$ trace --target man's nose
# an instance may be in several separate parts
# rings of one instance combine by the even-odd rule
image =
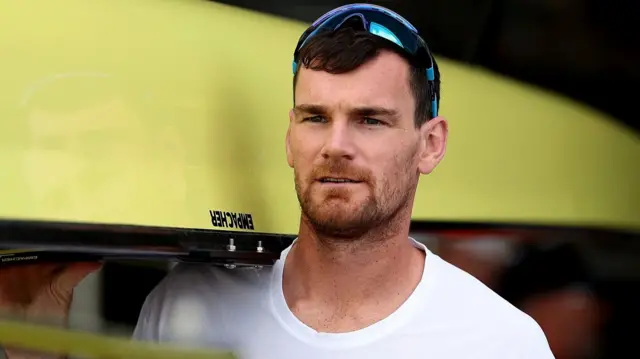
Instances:
[[[350,159],[354,158],[355,150],[354,139],[348,121],[336,120],[338,121],[332,121],[329,130],[327,131],[324,145],[322,155],[324,158],[335,157],[340,157]]]

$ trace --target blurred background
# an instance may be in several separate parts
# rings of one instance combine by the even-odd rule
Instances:
[[[484,226],[476,224],[454,224],[414,223],[413,235],[445,259],[469,272],[535,318],[544,328],[557,359],[624,359],[640,357],[640,349],[636,342],[640,320],[640,261],[640,238],[638,234],[601,231],[588,228],[552,228],[536,229],[511,226]],[[637,22],[640,17],[640,2],[628,0],[615,2],[600,0],[431,0],[427,1],[390,0],[372,2],[395,10],[410,20],[421,32],[435,55],[472,64],[561,94],[605,112],[637,134],[640,129],[640,121],[634,108],[640,74],[640,33]],[[166,273],[166,265],[148,266],[122,263],[108,265],[101,274],[101,298],[100,315],[105,321],[126,331],[133,328],[141,305],[148,292]],[[303,5],[284,0],[228,0],[220,2],[257,11],[309,22],[333,8],[347,3],[343,1],[317,1],[312,5]],[[140,284],[124,295],[121,288],[124,278]]]
[[[475,276],[515,305],[533,316],[543,327],[557,359],[617,359],[640,358],[640,348],[636,342],[640,320],[640,234],[593,228],[539,227],[474,223],[437,223],[415,222],[411,235],[425,243],[438,255]],[[399,12],[417,26],[436,55],[487,69],[568,97],[604,112],[640,138],[640,125],[635,104],[640,76],[640,32],[637,23],[640,18],[640,1],[570,0],[430,0],[424,1],[390,0],[373,2]],[[89,277],[77,289],[72,312],[72,326],[85,330],[128,335],[133,329],[144,299],[171,267],[168,263],[120,263],[107,263],[102,271]],[[302,5],[283,0],[239,0],[220,2],[264,13],[310,22],[327,11],[346,2],[336,1],[314,1],[312,5]],[[123,112],[120,122],[111,122],[114,138],[120,138],[119,133],[136,124]],[[180,176],[163,162],[158,173]],[[177,164],[186,156],[179,151],[172,151]],[[108,137],[109,144],[124,152],[132,152],[116,144]],[[96,208],[95,211],[113,212],[113,208]],[[183,183],[182,178],[169,179],[169,183]],[[166,188],[153,188],[149,197]],[[178,200],[184,194],[174,188]],[[443,76],[443,86],[447,87],[446,72]],[[444,98],[444,106],[455,106]],[[78,205],[78,213],[87,209]]]

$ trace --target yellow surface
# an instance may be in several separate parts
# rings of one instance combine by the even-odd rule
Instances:
[[[188,348],[183,348],[175,345],[163,344],[154,344],[122,338],[104,336],[87,333],[68,331],[45,326],[4,320],[0,320],[0,347],[26,348],[44,353],[65,355],[70,354],[77,358],[88,359],[179,359],[232,359],[236,356],[229,352]]]
[[[291,55],[304,24],[197,0],[25,0],[0,2],[0,186],[0,217],[204,228],[211,228],[209,209],[252,214],[257,232],[296,233],[299,209],[294,190],[292,172],[285,162],[284,139],[291,99]],[[611,228],[640,229],[640,139],[600,114],[548,94],[442,58],[443,85],[441,113],[450,120],[451,131],[447,157],[434,174],[422,180],[414,213],[416,220],[516,222],[536,224],[593,225]]]

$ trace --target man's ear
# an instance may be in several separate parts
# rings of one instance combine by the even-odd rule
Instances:
[[[419,171],[423,174],[430,174],[445,156],[448,134],[448,123],[444,117],[439,116],[424,123],[420,128],[421,142],[421,151],[419,161]]]
[[[291,141],[290,137],[291,129],[291,124],[293,123],[295,116],[293,109],[292,108],[289,112],[289,123],[288,128],[286,133],[285,142],[287,161],[289,166],[293,168],[293,158],[291,148]]]

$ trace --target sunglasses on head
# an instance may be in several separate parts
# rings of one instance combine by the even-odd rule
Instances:
[[[420,37],[416,28],[399,14],[380,6],[368,4],[350,4],[333,9],[316,20],[301,36],[294,52],[294,57],[292,65],[293,73],[297,73],[300,49],[312,38],[318,34],[327,31],[335,31],[346,25],[351,26],[357,25],[365,31],[389,41],[394,44],[419,66],[425,68],[426,76],[430,87],[432,116],[437,118],[438,110],[438,101],[435,91],[435,76],[433,58],[425,41]]]

